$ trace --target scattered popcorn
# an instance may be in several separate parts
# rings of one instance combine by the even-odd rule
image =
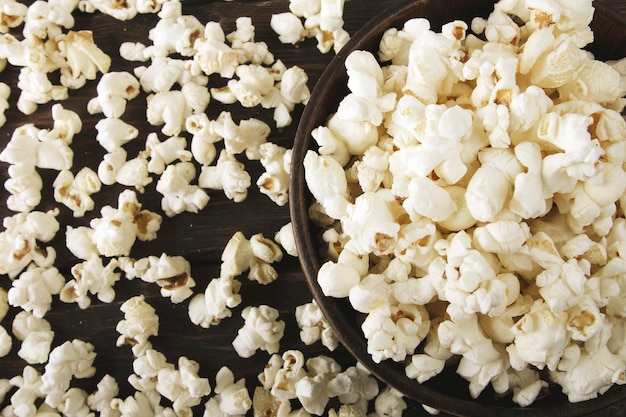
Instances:
[[[17,389],[10,397],[11,405],[7,407],[7,411],[11,411],[19,413],[24,413],[24,415],[35,415],[37,411],[37,404],[43,396],[42,390],[42,379],[40,374],[33,366],[25,366],[21,375],[17,375],[9,380],[9,384]]]
[[[295,238],[291,221],[283,226],[278,230],[274,236],[274,240],[283,248],[286,253],[294,257],[298,257],[297,248],[295,242]]]
[[[100,145],[110,153],[111,153],[137,137],[139,133],[138,129],[118,118],[111,118],[107,117],[100,120],[96,123],[95,127],[97,131],[96,139]]]
[[[245,379],[241,379],[235,382],[233,374],[228,367],[224,366],[218,370],[216,377],[215,394],[205,405],[205,409],[204,416],[244,416],[252,406],[252,401],[245,385]]]
[[[146,152],[149,156],[148,171],[159,175],[163,173],[168,165],[177,160],[185,162],[190,161],[192,157],[191,151],[186,150],[187,144],[185,137],[171,137],[162,142],[159,139],[157,134],[153,132],[148,135],[146,142]]]
[[[97,384],[97,390],[88,396],[87,403],[90,409],[99,413],[100,416],[107,417],[113,417],[117,415],[115,410],[112,408],[111,404],[113,400],[119,393],[119,388],[117,383],[113,377],[106,373]]]
[[[136,239],[147,241],[155,239],[161,224],[161,216],[147,210],[141,210],[141,205],[137,200],[136,194],[130,190],[125,190],[118,196],[118,209],[106,205],[101,210],[102,217],[91,219],[90,226],[93,230],[91,237],[98,251],[102,255],[110,257],[115,256],[128,256],[130,250]]]
[[[61,301],[69,303],[76,302],[81,309],[85,309],[91,305],[91,299],[89,294],[96,295],[100,301],[107,303],[112,302],[115,296],[114,285],[120,278],[120,273],[114,271],[119,266],[119,262],[112,258],[107,265],[103,265],[102,260],[99,256],[93,254],[85,261],[75,265],[71,268],[71,273],[74,278],[66,282],[60,293],[60,297]]]
[[[110,72],[103,75],[96,88],[97,96],[91,99],[87,105],[87,110],[90,114],[103,113],[106,118],[119,119],[123,115],[126,110],[126,102],[136,97],[139,93],[139,82],[132,74],[123,71],[121,72]]]
[[[296,320],[300,329],[300,337],[303,343],[310,345],[319,341],[331,351],[335,350],[339,343],[337,337],[314,300],[310,303],[304,304],[296,307],[295,314]]]
[[[26,311],[32,312],[37,317],[42,318],[50,310],[52,301],[52,296],[59,294],[63,287],[65,279],[55,267],[41,267],[31,263],[24,272],[21,273],[18,278],[13,281],[11,287],[8,291],[8,301],[11,306],[20,307]]]
[[[43,318],[37,317],[30,312],[24,310],[18,313],[13,321],[12,331],[16,338],[22,342],[17,355],[30,364],[41,364],[47,362],[52,342],[54,337],[54,333],[51,329],[50,323]]]
[[[63,40],[61,48],[65,55],[70,71],[66,71],[64,83],[72,88],[80,88],[88,80],[95,80],[98,72],[107,73],[111,65],[111,58],[102,51],[95,43],[92,32],[88,30],[83,30],[79,31],[69,31]]]
[[[0,322],[3,320],[7,313],[9,309],[8,299],[7,292],[4,288],[0,288]]]
[[[95,205],[91,195],[100,191],[102,184],[96,172],[86,166],[80,170],[75,176],[68,170],[60,171],[53,183],[55,200],[63,204],[72,210],[74,217],[83,217],[86,211],[90,211],[94,209]]]
[[[344,1],[326,0],[321,0],[305,2],[297,0],[290,0],[289,5],[290,12],[273,15],[270,23],[272,28],[279,36],[279,40],[283,43],[297,44],[305,38],[315,37],[318,42],[317,47],[321,53],[326,53],[333,49],[336,54],[350,38],[349,34],[343,29],[343,17]]]
[[[151,349],[151,344],[148,340],[150,336],[154,336],[158,335],[159,319],[155,312],[154,308],[144,301],[143,295],[139,295],[131,298],[123,303],[120,308],[125,315],[125,319],[119,322],[116,329],[120,334],[116,342],[117,347],[126,344],[130,345],[135,357],[139,357],[143,355],[145,351]]]
[[[223,190],[226,197],[236,202],[241,202],[246,199],[249,188],[251,184],[251,177],[245,169],[245,166],[232,155],[226,151],[222,150],[215,166],[202,166],[200,174],[198,178],[198,185],[203,188],[218,190]]]
[[[212,391],[207,378],[198,377],[199,363],[182,356],[178,359],[178,369],[167,367],[159,368],[156,378],[156,390],[164,397],[173,402],[172,407],[176,415],[192,415],[191,407],[200,404],[201,398],[207,395]]]
[[[240,357],[246,358],[250,357],[259,349],[266,351],[271,354],[278,351],[280,340],[283,336],[285,324],[283,320],[278,320],[279,313],[277,309],[263,305],[258,307],[246,306],[242,312],[242,316],[245,321],[244,326],[240,328],[237,335],[232,343],[235,350]]]
[[[0,326],[0,357],[4,357],[5,356],[11,351],[13,344],[11,336],[9,334],[6,329],[2,326]]]
[[[262,193],[268,195],[278,206],[284,206],[288,200],[289,176],[288,168],[290,155],[285,148],[268,142],[260,146],[261,157],[260,161],[266,171],[261,175],[257,181],[259,188]]]
[[[232,315],[231,309],[239,305],[242,300],[239,291],[242,284],[231,276],[222,276],[211,280],[205,289],[204,293],[195,295],[189,303],[188,312],[191,322],[204,328],[220,324],[221,320]]]
[[[210,198],[208,194],[202,189],[205,185],[202,181],[202,173],[198,181],[198,185],[193,185],[189,183],[196,177],[196,171],[195,167],[192,163],[187,161],[169,165],[164,170],[157,183],[156,190],[163,196],[161,200],[161,207],[169,218],[186,211],[196,213],[206,206]]]
[[[56,408],[62,404],[64,395],[70,387],[70,384],[73,378],[81,379],[90,377],[94,375],[96,370],[92,365],[96,355],[93,345],[82,341],[78,339],[74,339],[57,346],[51,352],[47,363],[41,376],[41,392],[45,398],[46,405]]]
[[[192,296],[192,288],[195,287],[195,282],[191,275],[191,267],[188,261],[180,256],[170,256],[164,253],[160,257],[152,256],[136,260],[128,258],[119,258],[119,265],[126,275],[129,280],[138,277],[145,282],[159,284],[162,297],[169,297],[173,303],[177,304]]]

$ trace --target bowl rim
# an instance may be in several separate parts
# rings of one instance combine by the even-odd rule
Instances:
[[[350,354],[381,381],[413,400],[450,414],[461,416],[492,417],[510,416],[523,417],[540,416],[565,417],[578,416],[595,412],[608,407],[626,399],[626,386],[614,386],[595,399],[576,403],[548,404],[540,407],[534,404],[527,407],[510,407],[480,403],[455,397],[438,391],[407,377],[404,373],[396,371],[399,365],[387,366],[390,360],[376,363],[367,351],[366,343],[359,327],[345,317],[341,304],[346,299],[334,299],[324,295],[317,281],[317,272],[321,266],[320,245],[313,240],[314,232],[302,233],[297,231],[311,231],[314,227],[308,216],[308,212],[311,196],[306,185],[302,162],[307,151],[314,145],[310,132],[326,121],[314,118],[317,109],[325,107],[325,103],[337,92],[327,85],[344,87],[346,83],[345,60],[352,51],[361,49],[372,50],[377,47],[385,28],[395,27],[400,28],[410,18],[423,16],[428,7],[436,7],[434,3],[447,4],[447,1],[421,0],[410,0],[399,6],[389,7],[359,29],[348,42],[331,60],[316,83],[298,124],[292,150],[291,172],[289,186],[289,209],[299,261],[306,281],[314,299],[340,341]],[[484,11],[487,4],[487,12],[492,10],[495,0],[481,1],[460,0],[466,10]],[[336,109],[329,109],[323,116],[327,117]],[[353,340],[361,340],[364,342],[354,345]],[[433,31],[439,29],[432,24]]]

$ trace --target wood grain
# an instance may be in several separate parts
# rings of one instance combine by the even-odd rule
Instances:
[[[300,340],[294,314],[295,306],[311,301],[311,295],[305,282],[297,259],[287,256],[276,267],[279,273],[278,280],[264,287],[241,276],[243,304],[232,310],[233,315],[218,326],[203,329],[190,323],[187,313],[188,300],[176,306],[160,295],[156,285],[122,278],[115,286],[116,298],[109,305],[94,299],[89,309],[81,310],[74,304],[64,304],[55,297],[52,309],[46,316],[55,332],[54,346],[75,338],[92,343],[96,350],[96,375],[86,380],[74,381],[74,385],[92,392],[101,377],[108,373],[119,382],[121,399],[133,394],[133,388],[125,381],[132,372],[132,355],[129,346],[115,347],[118,332],[114,328],[123,317],[119,307],[128,298],[141,293],[156,310],[160,319],[160,334],[150,340],[154,347],[166,355],[169,362],[175,363],[180,355],[200,362],[200,375],[208,378],[213,387],[216,371],[225,364],[233,371],[236,379],[244,377],[251,394],[258,383],[257,378],[269,358],[268,353],[259,351],[250,359],[239,358],[230,345],[242,323],[241,312],[245,306],[266,304],[278,309],[287,329],[280,346],[281,352],[290,349],[301,349],[307,357],[329,354],[346,368],[354,364],[354,359],[341,347],[331,353],[319,343],[306,347]],[[219,192],[209,191],[210,199],[206,208],[197,214],[186,213],[170,218],[165,216],[156,241],[137,242],[130,256],[139,257],[165,253],[183,256],[191,262],[196,294],[203,291],[211,279],[218,276],[221,252],[229,238],[239,229],[248,237],[259,232],[270,237],[290,219],[287,207],[278,207],[253,185],[246,200],[241,203],[232,203]],[[269,26],[270,15],[288,10],[288,0],[242,1],[218,1],[184,0],[183,13],[195,15],[201,22],[218,21],[227,33],[234,29],[237,16],[251,16],[256,29],[256,40],[265,40],[272,52],[288,66],[298,65],[306,70],[312,88],[333,55],[318,53],[313,40],[308,40],[296,47],[281,44]],[[101,14],[78,14],[75,29],[92,29],[97,44],[111,56],[116,56],[121,41],[136,41],[149,43],[148,32],[158,20],[154,15],[140,15],[131,21],[121,22]],[[69,268],[79,261],[64,248],[64,225],[84,225],[99,214],[98,209],[105,205],[116,206],[121,186],[105,186],[95,197],[98,211],[88,212],[84,218],[74,218],[68,210],[54,201],[51,186],[57,172],[39,170],[44,181],[43,199],[38,211],[59,206],[61,230],[52,243],[59,253],[56,265],[69,281]],[[85,88],[70,92],[70,98],[61,104],[79,113],[84,126],[72,145],[75,155],[73,173],[85,166],[95,169],[105,152],[95,140],[95,123],[103,116],[87,114],[86,104],[95,94],[96,82],[90,82]],[[50,104],[40,106],[35,114],[26,116],[16,110],[17,89],[13,88],[6,123],[0,130],[0,149],[6,146],[15,127],[31,122],[41,129],[51,127]],[[397,0],[347,0],[345,6],[345,29],[352,33],[384,9],[402,3]],[[143,148],[146,134],[159,130],[145,121],[145,94],[130,102],[123,119],[140,130],[139,138],[125,146],[130,157]],[[236,105],[222,105],[214,100],[206,111],[212,118],[224,110],[231,111],[235,120],[257,117],[274,126],[270,111],[257,108],[246,109]],[[20,375],[26,363],[16,355],[20,343],[16,339],[9,355],[0,359],[0,379]],[[297,106],[292,125],[283,129],[273,128],[268,141],[291,148],[302,106]],[[155,190],[156,179],[138,197],[144,208],[161,213],[159,195]],[[17,84],[17,70],[8,66],[0,75],[0,80],[12,86]],[[242,159],[254,181],[263,171],[259,163]],[[111,71],[131,70],[137,64],[114,59]],[[427,415],[418,404],[409,401],[405,415]],[[10,331],[12,319],[19,310],[11,307],[8,315],[0,324]],[[626,406],[621,405],[604,413],[603,417],[625,415]],[[0,181],[4,182],[8,177],[6,164],[0,162]],[[10,278],[1,276],[0,286],[7,289],[11,286]],[[2,217],[14,214],[2,203],[0,210]],[[216,86],[225,81],[213,76],[209,86]],[[1,188],[0,201],[4,202],[9,194]],[[203,408],[201,404],[195,410],[195,415],[202,416]],[[0,405],[0,409],[9,404],[9,394]]]

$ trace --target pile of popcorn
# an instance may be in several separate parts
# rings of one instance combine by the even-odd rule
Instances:
[[[523,407],[533,403],[548,385],[539,371],[561,386],[571,403],[595,398],[615,384],[626,384],[626,123],[622,115],[626,101],[626,59],[601,63],[583,48],[594,39],[589,25],[594,11],[591,0],[577,2],[500,0],[488,18],[448,22],[436,33],[425,18],[414,18],[384,32],[377,56],[369,51],[355,51],[346,58],[349,91],[325,124],[311,133],[319,148],[308,152],[304,159],[306,182],[315,199],[309,214],[322,228],[329,258],[317,275],[325,296],[348,298],[353,308],[364,315],[362,330],[374,362],[389,360],[404,363],[407,377],[423,383],[451,365],[468,381],[471,397],[478,397],[488,385],[498,394],[512,393],[513,400]]]
[[[291,125],[294,107],[308,103],[308,75],[298,65],[288,68],[273,56],[265,42],[256,41],[251,18],[239,17],[234,31],[226,34],[218,21],[200,22],[196,17],[184,14],[180,0],[37,0],[27,5],[14,0],[0,0],[0,70],[10,65],[20,72],[16,87],[0,82],[0,126],[5,125],[10,94],[17,94],[17,109],[26,116],[35,113],[42,104],[51,103],[51,128],[40,128],[29,122],[15,128],[0,154],[0,161],[8,168],[6,208],[15,213],[3,219],[0,234],[0,271],[6,283],[0,288],[0,357],[6,357],[18,344],[17,354],[26,364],[21,374],[0,381],[0,416],[41,416],[225,416],[264,415],[399,416],[407,406],[400,393],[387,387],[381,389],[377,380],[358,364],[345,370],[328,355],[307,358],[297,349],[279,353],[285,325],[277,309],[267,305],[248,305],[241,311],[245,322],[232,342],[235,352],[244,359],[265,350],[270,358],[259,374],[254,392],[226,366],[217,371],[213,387],[203,375],[201,364],[184,356],[169,359],[152,345],[151,338],[159,334],[159,315],[141,294],[122,301],[120,308],[124,318],[116,324],[116,346],[133,354],[132,373],[127,380],[135,393],[124,397],[114,376],[104,375],[93,392],[75,386],[76,381],[94,377],[97,346],[78,338],[57,342],[59,335],[46,317],[56,299],[85,310],[95,303],[111,303],[116,298],[116,285],[122,278],[156,284],[161,294],[175,304],[188,302],[189,321],[203,328],[216,326],[244,301],[239,293],[242,275],[265,286],[279,278],[274,264],[286,255],[298,256],[290,222],[270,237],[235,232],[222,253],[220,274],[198,292],[189,262],[182,256],[164,253],[138,258],[130,257],[134,243],[155,241],[166,218],[202,211],[210,201],[210,190],[220,190],[235,203],[243,202],[253,181],[240,158],[257,161],[264,169],[255,186],[278,206],[287,204],[291,150],[267,141],[273,129]],[[315,37],[320,54],[340,50],[350,36],[343,28],[343,0],[291,0],[288,11],[271,17],[269,24],[282,43],[294,44]],[[109,56],[96,43],[97,35],[88,30],[73,31],[76,13],[102,13],[123,21],[148,12],[158,17],[158,23],[146,33],[150,43],[126,42],[119,45],[119,56]],[[95,127],[97,144],[107,151],[96,169],[77,166],[72,144],[84,128],[80,115],[61,103],[90,81],[97,85],[97,94],[88,102],[85,111],[100,118]],[[295,317],[303,344],[321,343],[332,352],[339,342],[314,301],[295,307]],[[236,122],[227,110],[210,120],[206,111],[211,101],[273,110],[274,127],[254,117]],[[153,129],[142,139],[138,128],[123,120],[129,101],[145,100],[145,118]],[[56,269],[58,237],[77,260],[69,278]],[[93,197],[113,183],[123,187],[116,201],[97,208]],[[161,200],[161,213],[144,208],[141,199],[153,180]],[[111,71],[112,64],[121,59],[135,64],[133,72]],[[58,206],[42,212],[42,195],[52,195]],[[144,140],[145,146],[135,155],[129,155],[126,144]],[[63,211],[88,222],[61,224]],[[227,81],[224,86],[211,88],[208,77],[215,74]],[[40,171],[57,173],[52,184],[47,184]]]

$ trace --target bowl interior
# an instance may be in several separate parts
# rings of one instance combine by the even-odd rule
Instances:
[[[470,397],[466,381],[457,375],[453,366],[447,368],[438,376],[422,384],[405,377],[404,363],[395,363],[390,360],[375,364],[367,350],[366,341],[360,329],[362,315],[354,310],[346,299],[336,299],[324,296],[317,282],[317,272],[323,262],[320,253],[320,230],[309,220],[308,209],[312,199],[305,182],[302,161],[307,150],[315,148],[315,143],[310,134],[313,129],[325,123],[329,115],[335,111],[339,102],[347,93],[347,77],[344,65],[346,57],[354,50],[368,50],[376,53],[383,32],[390,27],[401,28],[405,21],[413,17],[425,17],[429,19],[433,30],[438,31],[443,23],[458,19],[468,22],[475,16],[487,17],[493,8],[494,1],[453,0],[449,1],[412,1],[399,8],[388,10],[362,28],[331,62],[319,80],[305,109],[299,125],[294,144],[292,158],[292,172],[290,188],[290,211],[302,267],[313,296],[342,342],[360,362],[368,368],[382,381],[398,390],[408,397],[448,413],[467,416],[571,416],[592,413],[626,398],[626,387],[615,386],[597,399],[579,403],[569,403],[558,386],[550,388],[550,394],[538,400],[530,407],[521,408],[508,397],[500,398],[487,388],[476,401]],[[599,60],[616,59],[626,55],[626,1],[619,2],[604,0],[597,0],[593,3],[596,9],[592,26],[596,40],[589,48]],[[616,7],[625,13],[616,13]]]

